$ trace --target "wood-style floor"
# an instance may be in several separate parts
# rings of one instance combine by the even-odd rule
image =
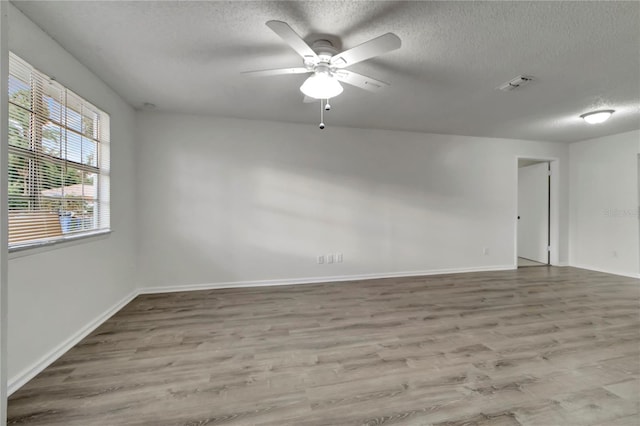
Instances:
[[[313,285],[234,289],[147,295],[137,298],[9,399],[9,423],[24,425],[450,425],[640,425],[640,281],[632,279],[571,268],[548,268]]]
[[[518,267],[524,267],[537,266],[535,267],[542,266],[548,266],[548,264],[542,263],[525,258],[521,257],[518,257],[517,262]]]

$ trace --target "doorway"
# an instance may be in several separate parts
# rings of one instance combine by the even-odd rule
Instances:
[[[518,171],[517,250],[517,268],[525,267],[548,266],[551,262],[550,254],[551,246],[551,163],[547,160],[525,159],[518,159]]]

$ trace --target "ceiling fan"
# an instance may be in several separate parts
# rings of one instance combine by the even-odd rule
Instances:
[[[299,89],[306,95],[305,102],[318,99],[327,100],[339,95],[343,90],[340,82],[374,92],[388,86],[390,84],[344,69],[357,63],[399,48],[401,44],[400,37],[390,32],[361,44],[340,54],[329,40],[321,39],[316,41],[309,45],[285,22],[272,20],[265,24],[279,36],[303,58],[303,67],[249,71],[244,73],[254,76],[270,76],[290,74],[300,74],[313,73],[302,85]]]

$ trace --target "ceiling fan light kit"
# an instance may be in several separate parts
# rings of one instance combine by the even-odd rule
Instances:
[[[327,72],[317,72],[307,78],[300,88],[301,92],[307,96],[316,99],[327,99],[335,97],[339,95],[343,92],[343,88],[340,83]]]
[[[338,53],[329,40],[316,40],[310,47],[286,22],[272,20],[265,24],[285,41],[303,59],[303,67],[265,70],[245,72],[245,74],[256,76],[266,76],[313,73],[300,87],[301,92],[309,98],[320,100],[321,108],[321,118],[320,129],[324,129],[323,110],[330,111],[328,100],[339,95],[344,91],[340,82],[374,92],[388,86],[390,84],[344,69],[354,64],[399,48],[401,44],[400,38],[392,33],[387,33],[343,52]]]

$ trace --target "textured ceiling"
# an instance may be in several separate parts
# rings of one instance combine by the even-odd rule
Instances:
[[[157,105],[158,110],[318,124],[319,104],[303,104],[299,88],[305,75],[294,75],[258,78],[241,75],[242,71],[302,65],[300,57],[264,24],[269,20],[284,20],[309,43],[323,34],[333,35],[344,50],[389,31],[396,33],[404,43],[400,49],[351,67],[355,71],[391,83],[383,92],[375,94],[345,85],[345,92],[332,102],[333,109],[326,118],[327,125],[408,130],[450,134],[556,141],[576,141],[640,128],[640,2],[187,2],[100,2],[16,1],[15,5],[136,108],[147,102]],[[581,113],[604,107],[618,110],[604,125],[588,126],[578,117]],[[536,80],[520,90],[504,93],[494,88],[520,74],[533,75]]]

